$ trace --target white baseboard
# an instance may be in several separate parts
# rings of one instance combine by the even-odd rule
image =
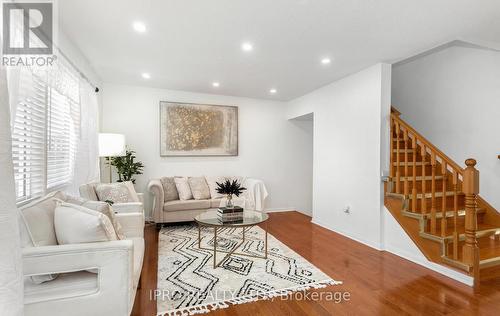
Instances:
[[[386,251],[417,264],[455,280],[465,284],[469,286],[473,286],[473,278],[471,277],[456,271],[426,260],[426,259],[423,260],[412,254],[406,251],[389,246],[382,249],[380,245],[377,245],[373,243],[351,235],[345,232],[340,231],[329,226],[323,223],[319,222],[313,218],[311,222],[317,225],[360,243],[380,251]]]
[[[268,213],[279,212],[288,212],[297,211],[293,208],[272,208],[264,210]]]

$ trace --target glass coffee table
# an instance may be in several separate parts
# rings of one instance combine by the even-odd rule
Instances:
[[[198,248],[213,251],[213,265],[216,269],[228,257],[232,254],[267,259],[268,252],[267,247],[267,241],[268,237],[267,226],[268,215],[264,213],[255,211],[245,210],[243,213],[243,220],[236,222],[221,222],[218,217],[217,210],[209,210],[195,217],[195,220],[198,225]],[[238,253],[234,252],[245,242],[245,233],[253,227],[261,223],[265,223],[264,232],[265,232],[264,243],[264,256],[259,256],[243,253]],[[219,229],[223,229],[226,228],[242,228],[242,239],[235,247],[228,251],[217,249],[217,234]],[[208,227],[213,227],[214,231],[214,244],[213,249],[205,248],[201,246],[201,229],[203,226]],[[226,254],[223,259],[217,262],[217,252],[227,253]]]

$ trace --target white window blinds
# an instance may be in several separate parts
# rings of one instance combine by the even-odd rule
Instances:
[[[20,72],[18,105],[15,107],[16,112],[12,130],[12,147],[17,201],[20,202],[43,194],[45,190],[45,160],[46,121],[47,109],[47,86],[44,80],[27,69],[22,69]]]
[[[15,170],[15,177],[17,200],[20,203],[43,195],[48,191],[64,187],[72,182],[76,150],[80,132],[80,111],[79,78],[70,72],[68,68],[60,64],[56,67],[42,71],[35,71],[25,68],[20,70],[19,90],[15,110],[15,118],[12,129],[13,141],[13,159]]]

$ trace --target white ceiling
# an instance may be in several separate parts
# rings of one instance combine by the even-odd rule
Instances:
[[[456,39],[464,39],[479,42],[500,43],[500,1],[495,0],[243,0],[64,0],[59,2],[61,28],[71,40],[84,54],[103,81],[108,82],[247,97],[289,100],[378,62],[393,62]],[[139,34],[132,29],[132,21],[142,20],[147,27],[147,33]],[[255,47],[252,53],[242,53],[240,46],[243,41],[251,41]],[[320,59],[327,55],[334,61],[327,67],[321,65]],[[152,79],[146,80],[141,77],[141,72],[149,72]],[[220,87],[216,89],[210,84],[214,81],[220,82]],[[278,94],[269,95],[270,88],[277,88]]]

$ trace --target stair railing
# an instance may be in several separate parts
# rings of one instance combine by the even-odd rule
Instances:
[[[466,169],[464,169],[441,151],[408,124],[400,118],[400,112],[392,107],[390,119],[391,133],[390,152],[391,158],[390,179],[393,193],[404,195],[405,201],[411,200],[410,211],[416,212],[418,205],[418,198],[420,193],[420,213],[430,219],[430,233],[436,235],[437,229],[437,212],[441,210],[441,228],[440,235],[444,238],[448,236],[447,208],[452,208],[452,238],[453,260],[458,260],[469,266],[469,271],[477,283],[479,279],[479,250],[476,237],[477,225],[477,196],[479,192],[479,173],[475,168],[476,162],[473,158],[466,160]],[[462,249],[462,256],[460,261],[459,253],[460,234],[458,230],[459,195],[465,194],[465,243]],[[451,207],[447,207],[448,185],[450,180],[453,199]],[[442,179],[442,189],[440,193],[436,192],[436,180],[438,176]],[[417,174],[417,154],[421,159],[420,165],[421,167],[420,174]],[[436,196],[442,195],[441,205],[437,205]],[[426,167],[429,163],[431,167],[430,175],[426,175]],[[404,166],[404,177],[401,176],[401,166]],[[430,194],[427,193],[427,186],[430,180]],[[412,158],[410,162],[408,153],[412,151]],[[421,188],[419,193],[417,187],[419,180]],[[429,211],[427,203],[429,198],[431,202]],[[404,162],[400,161],[402,152]],[[411,163],[411,173],[409,168]]]

